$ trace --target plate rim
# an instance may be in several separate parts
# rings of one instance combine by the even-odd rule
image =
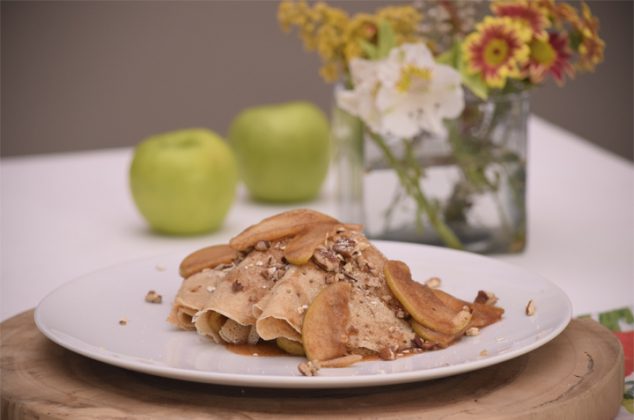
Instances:
[[[166,253],[124,261],[88,272],[64,283],[53,290],[40,300],[34,311],[34,322],[41,333],[56,344],[68,350],[94,360],[114,366],[151,375],[200,383],[259,388],[293,388],[314,389],[357,388],[399,384],[442,378],[470,372],[487,367],[496,365],[528,353],[546,344],[558,336],[569,324],[572,319],[572,304],[569,297],[558,285],[536,273],[520,266],[486,256],[465,251],[423,244],[394,241],[372,240],[373,244],[383,252],[385,247],[395,246],[418,247],[424,249],[433,249],[437,252],[451,253],[526,272],[545,283],[559,295],[565,304],[565,320],[547,334],[538,338],[529,344],[489,358],[423,370],[416,370],[404,372],[353,376],[278,376],[274,375],[213,372],[142,363],[126,360],[130,355],[119,353],[107,354],[88,350],[65,340],[46,324],[42,317],[42,309],[46,301],[61,290],[96,274],[126,265],[132,265],[167,257],[176,257],[181,251]],[[89,349],[95,346],[89,343],[85,343]]]

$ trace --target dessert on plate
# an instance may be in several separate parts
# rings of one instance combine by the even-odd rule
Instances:
[[[342,223],[327,215],[309,209],[299,209],[277,214],[249,227],[225,244],[203,248],[187,256],[179,266],[183,280],[172,307],[168,321],[179,328],[196,331],[219,344],[256,344],[260,342],[272,342],[289,354],[306,356],[308,361],[299,365],[301,374],[312,375],[321,367],[343,367],[373,356],[390,361],[405,354],[447,347],[465,335],[477,334],[479,329],[500,320],[505,310],[495,305],[496,299],[492,293],[483,291],[471,302],[464,301],[440,290],[414,280],[406,263],[388,259],[363,235],[361,226]]]

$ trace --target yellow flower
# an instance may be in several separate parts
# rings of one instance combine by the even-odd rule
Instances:
[[[322,2],[318,2],[311,6],[304,0],[299,1],[283,0],[278,7],[278,21],[283,30],[287,32],[296,27],[306,50],[317,51],[323,62],[320,72],[325,81],[336,81],[342,73],[348,72],[348,61],[358,57],[366,57],[366,52],[363,46],[365,42],[376,46],[379,23],[385,21],[391,25],[396,35],[396,45],[412,41],[417,39],[416,33],[417,27],[422,17],[416,9],[410,6],[391,6],[380,9],[374,14],[368,14],[362,13],[350,18],[346,12]]]
[[[344,37],[345,41],[344,54],[347,61],[363,55],[363,49],[361,45],[364,42],[375,43],[378,30],[378,23],[376,17],[365,13],[361,13],[356,15],[350,20],[345,32]]]
[[[419,26],[423,17],[421,13],[415,8],[411,6],[388,6],[377,11],[376,16],[378,21],[384,20],[390,23],[397,37],[397,44],[401,45],[401,44],[421,40],[418,34]]]
[[[528,44],[531,38],[531,31],[522,25],[507,17],[488,17],[476,27],[476,31],[468,36],[465,40],[462,47],[468,73],[479,74],[488,86],[494,88],[503,88],[508,78],[518,79],[524,77],[523,69],[528,60],[530,51]]]
[[[282,29],[288,32],[294,27],[298,29],[305,48],[317,51],[324,63],[320,71],[323,78],[327,81],[337,81],[340,71],[344,71],[346,67],[346,61],[344,55],[345,39],[344,35],[349,24],[349,18],[346,12],[340,9],[331,7],[324,3],[320,2],[311,7],[304,1],[295,2],[290,0],[283,0],[278,7],[278,20]]]
[[[578,48],[579,58],[578,67],[583,70],[588,71],[593,71],[596,66],[603,61],[605,45],[604,41],[600,38],[598,33],[599,27],[599,22],[597,18],[592,15],[589,6],[584,2],[582,5],[582,16],[579,20],[577,28],[582,35],[582,39]]]

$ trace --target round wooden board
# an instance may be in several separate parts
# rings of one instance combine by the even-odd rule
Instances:
[[[427,418],[492,419],[496,418],[567,419],[607,419],[616,416],[623,393],[623,350],[613,334],[592,320],[574,320],[558,338],[533,352],[501,364],[469,373],[438,380],[382,387],[341,390],[291,390],[244,388],[193,383],[151,376],[107,365],[70,352],[46,339],[37,329],[33,321],[33,311],[28,311],[1,323],[0,328],[1,418],[145,419],[164,418],[237,418],[260,419],[299,418],[386,418],[390,419]]]

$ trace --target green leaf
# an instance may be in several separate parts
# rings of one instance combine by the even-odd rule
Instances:
[[[396,45],[396,37],[393,29],[391,25],[385,20],[383,20],[379,23],[378,34],[377,59],[382,59],[388,56],[390,52]]]
[[[488,88],[485,82],[479,74],[474,74],[468,73],[461,65],[460,72],[462,77],[462,81],[464,85],[468,88],[478,97],[484,100],[486,100],[488,96]]]
[[[374,60],[378,59],[378,50],[376,46],[370,43],[365,40],[361,39],[360,42],[361,47],[363,50],[365,54],[370,60]]]
[[[482,78],[480,74],[472,74],[467,71],[466,64],[463,58],[462,53],[461,43],[455,42],[451,49],[448,52],[440,56],[439,59],[447,60],[447,64],[451,65],[459,71],[462,77],[462,83],[478,97],[484,100],[486,100],[488,96],[488,88],[485,82]],[[442,57],[446,54],[448,57]]]
[[[438,63],[448,65],[454,68],[458,69],[458,64],[461,56],[460,43],[455,41],[451,48],[436,57],[436,60]]]

